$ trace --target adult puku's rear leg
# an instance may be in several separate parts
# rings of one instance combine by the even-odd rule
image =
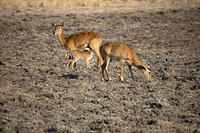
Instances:
[[[103,59],[100,53],[100,45],[102,41],[103,40],[93,40],[92,43],[91,41],[89,45],[90,47],[95,53],[98,59],[96,60],[98,60],[97,63],[98,61],[97,66],[99,69],[101,67],[103,63]]]

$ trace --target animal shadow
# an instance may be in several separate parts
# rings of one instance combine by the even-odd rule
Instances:
[[[78,75],[74,74],[64,74],[62,75],[58,78],[62,78],[73,79],[77,79],[78,77]]]

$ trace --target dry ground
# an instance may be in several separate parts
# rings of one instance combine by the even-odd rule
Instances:
[[[138,6],[116,7],[77,7],[69,9],[56,9],[36,8],[12,9],[0,8],[0,120],[0,132],[14,132],[18,133],[39,132],[82,132],[86,133],[103,132],[159,132],[166,133],[171,132],[184,133],[196,133],[200,132],[200,37],[200,6],[185,6],[174,8],[169,8],[153,5],[142,5]],[[151,65],[153,72],[153,81],[149,83],[138,69],[133,69],[134,77],[132,80],[126,66],[125,69],[125,82],[119,82],[119,62],[113,60],[110,64],[109,69],[113,80],[102,84],[100,70],[96,68],[96,56],[91,61],[91,68],[86,70],[84,61],[77,62],[75,71],[66,68],[69,52],[59,45],[53,33],[53,28],[50,23],[59,23],[65,22],[64,32],[66,35],[72,33],[85,30],[92,30],[97,32],[103,37],[104,41],[120,41],[125,43],[134,47],[142,61]]]

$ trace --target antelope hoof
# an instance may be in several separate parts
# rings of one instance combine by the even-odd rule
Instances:
[[[97,65],[97,68],[100,69],[102,67],[99,65]]]

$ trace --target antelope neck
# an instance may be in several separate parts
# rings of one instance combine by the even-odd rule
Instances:
[[[64,45],[66,40],[65,39],[64,35],[63,34],[59,34],[57,35],[59,42],[63,45]]]

